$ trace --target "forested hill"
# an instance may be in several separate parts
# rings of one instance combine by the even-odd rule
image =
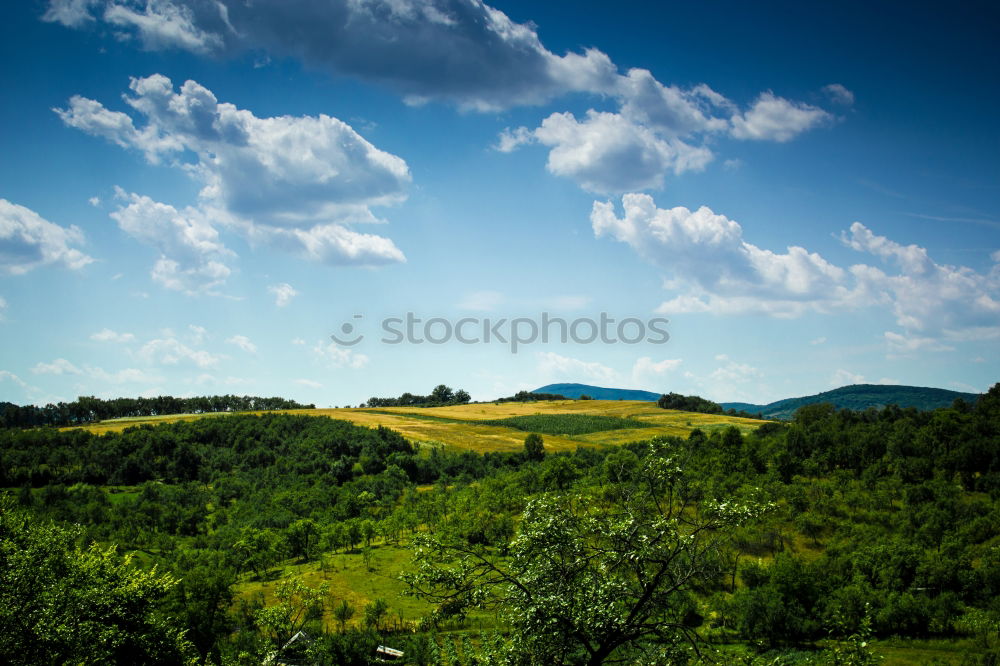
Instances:
[[[654,401],[659,400],[660,394],[648,391],[613,388],[607,388],[575,383],[560,383],[547,385],[536,389],[532,393],[558,394],[571,399],[579,399],[582,394],[597,400],[621,400]]]
[[[784,399],[764,405],[736,402],[720,403],[724,409],[734,409],[754,413],[761,413],[766,418],[790,418],[798,408],[808,404],[829,403],[840,409],[862,410],[872,407],[881,408],[893,404],[903,407],[913,407],[923,410],[929,410],[950,406],[957,397],[973,404],[980,395],[936,388],[890,385],[857,384],[843,387],[809,396]]]
[[[0,402],[0,427],[66,426],[109,419],[143,417],[171,414],[221,412],[241,412],[298,409],[315,409],[314,403],[306,405],[279,397],[265,397],[226,395],[181,398],[166,396],[130,398],[100,399],[93,396],[81,396],[71,403],[61,402],[40,407],[33,405],[20,406],[7,402]]]

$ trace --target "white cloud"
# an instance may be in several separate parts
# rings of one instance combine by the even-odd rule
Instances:
[[[735,384],[743,384],[759,378],[763,376],[759,369],[748,364],[736,362],[724,355],[715,358],[724,364],[719,366],[709,375],[709,379],[718,384],[727,386]]]
[[[691,170],[701,170],[712,158],[712,152],[704,147],[692,147],[679,139],[661,137],[650,128],[630,121],[624,115],[590,110],[583,121],[579,121],[570,113],[552,113],[533,134],[539,142],[551,148],[546,168],[555,175],[570,177],[587,190],[597,192],[613,192],[660,187],[667,172],[678,174]]]
[[[153,362],[165,365],[176,365],[183,361],[187,361],[200,368],[206,368],[216,365],[222,357],[214,355],[204,350],[195,350],[181,342],[174,337],[166,337],[151,340],[144,344],[137,353],[138,357],[148,362]]]
[[[88,203],[92,206],[95,207],[99,207],[101,203],[101,199],[97,196],[93,196],[88,199]]]
[[[2,321],[4,317],[3,314],[6,309],[7,309],[8,305],[7,301],[2,297],[0,297],[0,321]]]
[[[291,301],[299,292],[293,288],[289,283],[280,283],[279,284],[268,286],[267,291],[275,296],[275,304],[279,307],[283,307],[289,304]]]
[[[321,342],[314,346],[313,353],[319,358],[325,361],[334,368],[344,368],[359,369],[365,367],[369,361],[369,357],[352,349],[342,347],[332,342],[326,343]]]
[[[537,370],[545,378],[559,381],[572,382],[582,380],[602,382],[615,382],[618,375],[613,369],[597,362],[588,362],[573,358],[562,356],[553,352],[541,352],[536,355],[538,361]]]
[[[877,306],[892,312],[906,336],[890,340],[898,351],[904,351],[920,338],[920,349],[946,348],[929,340],[946,335],[952,339],[987,336],[1000,325],[1000,267],[995,266],[987,273],[935,263],[924,248],[914,245],[905,246],[875,234],[857,221],[841,238],[848,247],[873,255],[890,266],[885,269],[863,263],[841,268],[805,248],[793,246],[780,254],[746,242],[741,225],[704,207],[693,212],[683,207],[659,209],[649,195],[632,193],[621,198],[624,214],[620,219],[612,202],[594,201],[591,220],[596,237],[607,235],[629,245],[641,256],[670,273],[666,286],[681,293],[664,302],[657,311],[667,314],[707,312],[719,315],[762,314],[777,317],[796,317],[808,312],[839,312]]]
[[[21,379],[15,374],[5,370],[0,370],[0,381],[9,381],[15,384],[21,388],[27,390],[32,389],[29,385]]]
[[[181,212],[170,205],[154,201],[148,197],[136,194],[127,194],[119,188],[117,197],[129,202],[110,214],[122,230],[137,240],[156,249],[160,254],[151,272],[152,279],[166,288],[191,293],[209,290],[222,284],[232,272],[225,262],[235,255],[221,242],[218,232],[212,225],[204,211],[189,206]]]
[[[521,146],[530,144],[536,142],[535,133],[526,127],[519,127],[514,129],[506,128],[500,133],[497,143],[494,148],[500,152],[507,153],[512,152]]]
[[[257,348],[250,340],[249,338],[243,335],[235,335],[225,340],[226,343],[235,345],[244,351],[251,354],[256,352]]]
[[[307,379],[295,379],[294,382],[305,387],[315,389],[320,389],[324,387],[322,383]]]
[[[809,344],[813,346],[821,345],[827,342],[827,338],[825,336],[821,336],[810,341]]]
[[[60,264],[69,269],[77,270],[92,262],[92,258],[69,246],[83,243],[83,233],[77,226],[62,227],[46,220],[33,211],[4,199],[0,199],[0,271],[13,275],[20,275],[40,266]]]
[[[90,11],[90,7],[99,4],[100,0],[50,0],[48,9],[42,17],[42,21],[57,22],[67,27],[80,27],[95,20]]]
[[[125,102],[147,122],[139,129],[130,115],[105,108],[101,103],[78,96],[71,97],[67,109],[54,109],[66,125],[143,152],[150,163],[164,163],[187,172],[203,184],[198,205],[180,210],[136,194],[128,195],[130,204],[116,213],[118,222],[130,233],[165,252],[155,271],[157,280],[177,289],[207,288],[224,280],[229,270],[221,260],[231,253],[222,245],[214,226],[220,223],[245,234],[251,241],[272,245],[327,264],[376,265],[406,260],[389,238],[356,232],[343,225],[379,221],[370,208],[397,204],[405,199],[405,189],[412,177],[404,160],[378,149],[343,122],[327,115],[259,118],[251,112],[217,100],[211,91],[193,81],[186,81],[176,92],[169,78],[158,74],[132,80]],[[155,223],[149,229],[128,209],[154,214]]]
[[[828,95],[833,102],[845,106],[852,106],[855,101],[855,97],[854,93],[841,84],[837,83],[833,83],[823,87],[823,91]]]
[[[200,29],[193,24],[193,12],[186,6],[175,4],[169,0],[146,0],[144,7],[140,9],[116,2],[109,3],[104,11],[103,20],[119,28],[134,30],[147,50],[159,50],[175,48],[201,54],[207,54],[221,47],[223,42],[220,36]]]
[[[114,384],[129,383],[142,383],[146,384],[162,382],[163,378],[159,376],[151,374],[143,370],[134,368],[127,368],[114,372],[107,371],[99,367],[85,366],[85,374],[89,377],[96,380],[103,381]]]
[[[728,314],[757,311],[780,316],[796,315],[838,292],[839,282],[843,280],[844,271],[826,261],[819,255],[794,246],[781,254],[762,249],[745,241],[739,224],[704,207],[692,212],[688,208],[657,209],[651,196],[641,194],[626,194],[623,198],[624,217],[619,219],[611,202],[594,202],[591,220],[596,237],[608,235],[629,245],[647,260],[671,269],[677,279],[693,284],[695,294],[685,294],[663,304],[659,311],[669,313],[709,311]]]
[[[299,346],[301,345],[305,345],[306,343],[305,339],[299,338],[296,338],[292,339],[291,344]]]
[[[457,307],[464,310],[483,311],[493,311],[503,303],[505,299],[502,293],[494,291],[478,291],[466,295],[457,305]]]
[[[746,140],[765,140],[781,142],[787,142],[799,134],[832,119],[828,112],[808,104],[793,102],[777,96],[770,92],[765,92],[760,95],[751,108],[744,113],[733,115],[731,119],[731,134],[734,138]]]
[[[483,112],[545,103],[574,92],[616,101],[618,112],[602,114],[592,109],[582,123],[568,114],[553,114],[537,129],[506,129],[494,147],[505,153],[538,140],[550,146],[549,170],[554,174],[571,177],[591,191],[614,192],[661,186],[665,174],[703,168],[712,157],[706,135],[729,133],[736,138],[785,141],[831,117],[823,110],[764,92],[745,113],[733,102],[703,83],[687,88],[661,83],[648,70],[636,68],[622,73],[606,54],[594,48],[557,55],[543,45],[533,24],[518,23],[481,0],[352,0],[348,2],[256,0],[252,3],[236,0],[184,3],[173,0],[148,0],[144,6],[136,0],[95,0],[74,10],[64,24],[79,27],[91,20],[104,20],[126,34],[136,34],[146,49],[180,48],[214,56],[253,52],[258,59],[296,57],[312,68],[382,84],[402,95],[409,105],[438,100]],[[837,91],[836,103],[850,92],[834,83],[826,92]],[[609,163],[602,172],[601,159]],[[52,0],[54,6],[66,0]]]
[[[954,347],[943,344],[934,338],[903,335],[892,331],[888,331],[884,333],[884,337],[888,344],[891,355],[908,355],[917,352],[948,351],[953,351]]]
[[[767,385],[764,373],[754,366],[734,360],[726,354],[717,354],[714,359],[717,363],[713,369],[705,375],[688,370],[681,375],[688,387],[678,392],[691,392],[719,402],[740,401],[761,404],[774,399],[773,393]]]
[[[640,357],[633,365],[631,374],[632,380],[637,387],[647,386],[660,391],[664,389],[663,382],[665,377],[675,371],[682,363],[682,359],[666,359],[659,361],[655,361],[650,357]]]
[[[197,345],[201,345],[208,336],[208,332],[206,328],[198,325],[190,324],[188,327],[188,333],[192,344]]]
[[[126,343],[135,341],[135,336],[131,333],[119,333],[107,328],[105,328],[100,331],[90,335],[91,340],[102,342],[107,342]]]
[[[36,374],[50,374],[59,375],[68,374],[77,375],[82,374],[83,371],[67,360],[59,357],[50,363],[39,363],[34,366],[31,371]]]

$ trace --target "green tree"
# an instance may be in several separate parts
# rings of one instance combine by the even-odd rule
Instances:
[[[364,623],[367,628],[378,630],[389,609],[387,602],[383,598],[378,598],[367,604],[364,609]]]
[[[355,613],[355,610],[346,599],[333,608],[333,616],[340,626],[341,633],[345,632],[347,623],[352,619]]]
[[[442,534],[417,539],[416,572],[403,577],[413,594],[438,603],[435,618],[461,615],[471,608],[498,609],[511,628],[511,639],[505,649],[513,661],[525,664],[600,664],[633,660],[647,647],[666,650],[695,641],[694,630],[699,621],[689,590],[696,585],[707,585],[721,576],[720,551],[729,527],[752,519],[768,506],[761,503],[728,502],[686,506],[677,497],[683,471],[663,447],[655,444],[628,492],[615,493],[615,502],[602,502],[600,495],[569,497],[548,494],[529,502],[507,558],[500,558],[495,550]]]
[[[298,556],[305,560],[310,560],[319,543],[320,529],[313,519],[299,519],[292,523],[286,530],[286,537],[289,549],[293,556]]]
[[[77,664],[177,664],[189,662],[194,651],[181,629],[157,613],[157,607],[177,581],[155,569],[141,570],[131,564],[131,556],[119,557],[114,547],[103,548],[95,544],[85,549],[76,545],[83,532],[78,528],[65,528],[37,523],[24,513],[14,510],[12,501],[0,497],[0,662],[10,664],[70,663]]]
[[[274,646],[279,648],[310,622],[318,620],[323,616],[324,600],[330,588],[326,582],[315,588],[311,588],[298,579],[284,579],[277,584],[275,591],[276,604],[256,611],[255,618],[258,625],[268,637]]]
[[[525,437],[524,444],[524,451],[525,455],[528,460],[539,461],[543,459],[545,454],[543,439],[538,433],[530,433]]]

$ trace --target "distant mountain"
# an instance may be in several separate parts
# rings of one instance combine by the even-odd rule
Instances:
[[[753,414],[760,413],[769,418],[788,419],[801,406],[820,403],[830,403],[840,409],[862,410],[871,407],[882,408],[890,404],[927,410],[950,406],[957,397],[969,402],[975,402],[980,395],[942,389],[910,386],[858,384],[843,387],[810,396],[783,399],[766,405],[759,405],[738,402],[720,403],[724,409],[742,410]]]
[[[560,383],[543,386],[534,390],[533,393],[547,393],[563,395],[568,398],[578,399],[583,393],[596,400],[621,400],[654,401],[658,400],[661,394],[647,391],[600,387],[574,383]]]

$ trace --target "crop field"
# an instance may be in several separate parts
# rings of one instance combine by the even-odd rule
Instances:
[[[628,401],[566,400],[522,403],[482,403],[429,408],[399,407],[373,409],[351,408],[288,410],[284,413],[343,419],[358,425],[371,427],[382,426],[396,430],[412,441],[425,446],[443,446],[480,452],[515,451],[522,447],[526,432],[538,432],[544,435],[546,449],[552,451],[571,451],[582,445],[620,444],[661,435],[687,436],[694,428],[709,431],[734,425],[746,433],[755,429],[763,422],[744,418],[660,409],[650,402]],[[189,414],[108,420],[80,427],[95,433],[114,432],[141,425],[151,425],[225,415],[226,414]]]
[[[653,425],[632,419],[627,419],[615,416],[584,414],[534,414],[484,421],[487,425],[511,428],[527,432],[554,435],[578,435],[615,430],[651,427]]]

